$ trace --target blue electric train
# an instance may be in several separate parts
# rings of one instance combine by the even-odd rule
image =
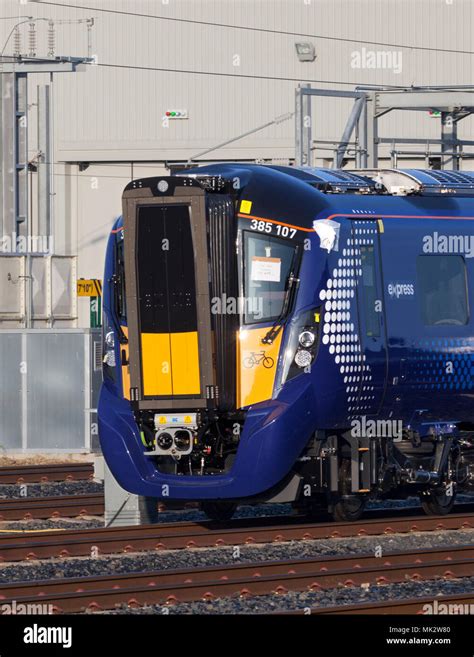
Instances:
[[[338,519],[358,519],[368,499],[418,495],[427,514],[449,513],[457,492],[474,488],[474,265],[474,175],[467,172],[407,170],[374,170],[354,171],[226,163],[190,169],[171,176],[134,180],[123,191],[123,215],[112,229],[107,248],[104,281],[104,377],[99,406],[99,431],[104,456],[119,484],[130,492],[163,500],[199,501],[211,519],[229,519],[239,503],[290,502],[301,511],[327,509]]]

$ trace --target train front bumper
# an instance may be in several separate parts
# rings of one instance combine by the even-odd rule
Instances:
[[[287,475],[306,444],[314,425],[313,412],[307,410],[315,408],[312,388],[306,377],[301,377],[298,385],[285,386],[277,399],[254,405],[249,408],[235,461],[228,472],[218,475],[193,476],[164,474],[158,471],[152,458],[146,456],[129,402],[116,396],[106,383],[102,387],[99,403],[99,434],[105,460],[118,482],[125,490],[138,495],[174,500],[240,499],[259,495],[275,486]]]

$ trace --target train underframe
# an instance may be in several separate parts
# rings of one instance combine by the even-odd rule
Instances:
[[[434,434],[421,437],[418,433],[407,429],[397,438],[373,436],[360,438],[352,436],[350,431],[340,433],[316,432],[307,449],[296,465],[295,471],[302,477],[302,487],[294,504],[300,510],[312,513],[328,509],[336,520],[355,520],[359,518],[369,500],[400,499],[418,495],[424,510],[428,515],[442,515],[451,512],[457,493],[474,491],[474,427],[457,429],[449,434]]]
[[[276,503],[291,503],[297,512],[312,515],[331,513],[336,520],[347,521],[359,519],[369,500],[400,499],[418,495],[424,511],[432,516],[451,512],[457,493],[474,491],[474,425],[453,425],[449,434],[441,432],[420,436],[418,432],[406,428],[397,438],[375,436],[355,437],[351,431],[316,431],[285,479],[272,489],[257,497],[238,500],[209,500],[201,503],[203,510],[214,520],[225,521],[231,517],[239,504]],[[159,426],[153,412],[140,412],[136,417],[148,455],[155,459],[157,470],[167,474],[209,476],[225,473],[231,469],[237,454],[245,413],[220,413],[205,411],[197,415],[194,426]]]

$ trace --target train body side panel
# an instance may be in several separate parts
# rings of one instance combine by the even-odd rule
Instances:
[[[248,174],[249,185],[241,197],[253,203],[252,212],[260,219],[301,226],[305,234],[305,248],[299,273],[300,283],[292,313],[285,322],[274,351],[266,362],[268,377],[256,387],[251,376],[243,382],[242,374],[264,366],[256,343],[243,341],[239,344],[241,365],[237,380],[241,405],[247,409],[235,461],[227,472],[210,476],[173,475],[159,472],[151,459],[146,457],[126,392],[126,371],[122,381],[106,381],[101,394],[99,416],[101,439],[106,458],[119,483],[133,493],[162,497],[165,489],[170,499],[241,499],[262,494],[278,484],[292,469],[316,429],[341,431],[349,428],[353,417],[391,418],[403,421],[405,426],[418,421],[473,421],[474,331],[472,312],[474,305],[474,275],[472,254],[464,247],[474,239],[474,202],[467,198],[438,198],[319,194],[299,184],[284,186],[281,177],[275,177],[275,193],[270,184],[259,198],[255,178]],[[309,371],[282,380],[289,338],[305,313],[316,310],[321,318],[317,353]],[[312,228],[312,219],[331,220],[338,226],[338,240],[330,249],[324,248],[319,236]],[[451,243],[463,247],[455,252],[440,250],[438,236],[452,237]],[[193,344],[192,340],[179,347],[181,371]],[[108,250],[104,289],[115,268]],[[109,291],[104,291],[104,311],[113,312]],[[193,386],[192,377],[186,377],[186,386]],[[448,273],[439,276],[437,265]],[[449,256],[449,263],[438,257]],[[265,171],[262,180],[271,176]]]
[[[390,366],[388,379],[389,383],[383,414],[411,421],[427,421],[472,420],[474,406],[473,375],[474,330],[471,310],[474,306],[474,268],[472,259],[461,252],[440,252],[432,240],[438,237],[474,236],[474,222],[462,220],[424,219],[419,220],[386,218],[384,222],[383,257],[385,287],[384,291],[389,337]],[[443,285],[445,276],[439,267],[453,267],[453,287],[445,295],[436,290],[436,285]],[[440,321],[424,316],[427,307],[435,312],[436,297],[442,299]],[[449,316],[452,311],[461,313],[458,319]],[[430,278],[432,282],[431,288],[426,286]]]

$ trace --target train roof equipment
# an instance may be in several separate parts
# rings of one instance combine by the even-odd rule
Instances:
[[[326,194],[362,194],[404,196],[412,195],[425,196],[474,196],[474,171],[423,170],[419,169],[395,169],[387,168],[348,170],[301,166],[267,165],[271,169],[298,179]],[[225,173],[217,176],[207,173],[189,173],[182,171],[175,175],[195,178],[208,191],[223,191],[226,186],[225,179]],[[248,169],[254,165],[248,165],[242,165]]]

